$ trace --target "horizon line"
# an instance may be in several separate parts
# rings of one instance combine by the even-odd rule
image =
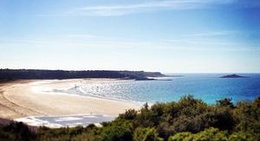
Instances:
[[[203,71],[199,72],[166,72],[158,70],[157,71],[151,70],[145,71],[147,70],[136,70],[120,69],[122,70],[118,69],[49,69],[51,68],[47,69],[48,68],[44,69],[28,68],[0,68],[0,70],[36,70],[53,71],[125,71],[142,72],[140,71],[147,72],[159,72],[163,74],[260,74],[260,72],[201,72]]]

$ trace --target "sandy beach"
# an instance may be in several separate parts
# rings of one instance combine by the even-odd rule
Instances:
[[[52,92],[45,92],[47,91],[57,89],[67,89],[71,87],[75,86],[83,81],[86,83],[95,83],[105,81],[121,81],[119,80],[97,79],[72,79],[68,80],[23,80],[6,83],[2,83],[0,86],[0,117],[3,118],[14,119],[26,117],[31,116],[55,116],[78,115],[109,115],[116,116],[120,113],[122,113],[127,109],[133,108],[136,109],[140,108],[140,106],[133,103],[99,98],[83,96]]]

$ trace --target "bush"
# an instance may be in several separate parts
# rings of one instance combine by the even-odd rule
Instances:
[[[125,120],[116,120],[116,121],[108,123],[102,128],[99,129],[97,140],[102,141],[132,141],[133,139],[133,135],[131,125],[129,121]]]
[[[154,128],[137,128],[134,133],[134,141],[158,141],[163,140],[158,137],[158,134]]]
[[[193,138],[192,133],[188,132],[181,132],[174,135],[175,136],[170,136],[168,140],[169,141],[192,141]]]
[[[250,133],[244,132],[236,132],[232,134],[231,134],[229,138],[229,141],[256,141],[260,139],[256,137],[257,136]]]

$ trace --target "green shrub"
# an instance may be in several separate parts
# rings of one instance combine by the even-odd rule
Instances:
[[[158,141],[163,140],[158,137],[158,134],[154,128],[137,128],[134,133],[134,141]]]
[[[192,133],[188,132],[181,132],[174,135],[175,136],[170,136],[168,140],[169,141],[192,141],[193,140],[193,136]]]

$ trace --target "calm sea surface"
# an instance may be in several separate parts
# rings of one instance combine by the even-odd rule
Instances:
[[[146,102],[150,103],[175,101],[179,100],[182,96],[190,94],[197,98],[201,99],[210,104],[214,104],[217,100],[225,98],[232,98],[232,101],[235,102],[243,100],[253,100],[260,95],[260,74],[238,74],[243,76],[247,76],[249,78],[218,78],[226,74],[183,74],[182,73],[183,77],[171,77],[169,81],[162,80],[150,81],[124,81],[108,82],[88,84],[83,83],[75,88],[71,88],[67,93],[71,93],[89,96],[99,97],[113,99],[130,101],[143,103]]]

